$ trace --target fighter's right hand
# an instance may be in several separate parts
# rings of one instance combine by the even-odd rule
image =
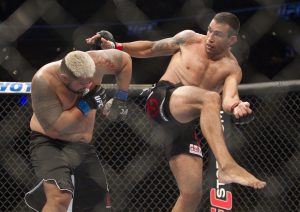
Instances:
[[[116,45],[117,45],[112,34],[108,31],[104,30],[100,30],[102,31],[95,33],[97,34],[91,37],[86,39],[86,43],[93,46],[91,47],[94,49],[116,49]]]
[[[86,115],[93,109],[102,109],[104,106],[106,102],[106,92],[104,88],[99,85],[97,85],[94,89],[83,95],[78,101],[76,105],[77,108],[85,115]]]
[[[232,110],[232,119],[233,123],[238,124],[236,125],[241,125],[246,124],[254,120],[254,116],[253,112],[250,107],[250,103],[248,102],[244,102],[240,101]]]

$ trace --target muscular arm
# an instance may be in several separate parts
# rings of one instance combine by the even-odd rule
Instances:
[[[238,92],[238,86],[240,82],[242,77],[242,73],[240,68],[238,67],[234,70],[233,70],[231,74],[226,78],[223,89],[223,97],[222,106],[224,111],[228,113],[232,113],[232,108],[237,105],[239,104],[240,100]]]
[[[118,50],[112,49],[107,50],[91,51],[88,52],[95,62],[97,72],[102,72],[102,74],[111,74],[115,75],[116,79],[116,81],[119,90],[127,91],[129,89],[129,85],[131,80],[132,70],[132,62],[131,57],[126,53]]]
[[[50,87],[47,80],[43,76],[39,75],[41,76],[36,76],[32,82],[32,91],[31,96],[34,113],[43,129],[45,130],[46,134],[54,138],[58,137],[62,135],[73,133],[74,126],[76,128],[76,123],[80,123],[80,122],[83,117],[82,113],[78,109],[74,107],[68,110],[63,111],[63,109],[59,100],[55,93]]]
[[[160,40],[156,41],[137,41],[126,43],[122,43],[123,45],[123,51],[124,51],[130,54],[131,56],[139,58],[144,58],[162,56],[167,56],[172,55],[179,51],[180,50],[180,46],[191,40],[191,39],[196,33],[190,30],[186,30],[177,34],[173,37]]]

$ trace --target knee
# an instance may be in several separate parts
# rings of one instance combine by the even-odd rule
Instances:
[[[200,189],[198,190],[197,190],[189,192],[180,192],[180,197],[179,197],[184,204],[190,205],[194,205],[196,207],[199,205],[202,197],[202,190]]]
[[[67,209],[72,199],[72,194],[70,192],[66,191],[59,191],[61,192],[57,193],[47,196],[47,202],[56,207],[57,208],[63,208]]]
[[[216,107],[220,108],[221,106],[221,96],[216,92],[209,91],[205,93],[204,100],[204,106],[215,107]]]

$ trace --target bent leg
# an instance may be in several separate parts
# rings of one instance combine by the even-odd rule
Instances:
[[[42,212],[54,212],[52,211],[59,212],[66,212],[72,198],[72,194],[70,191],[66,190],[60,190],[56,184],[55,182],[50,180],[51,181],[45,181],[43,184],[46,197],[47,201],[42,210]]]
[[[220,120],[221,98],[218,93],[205,90],[192,86],[183,86],[176,89],[172,94],[170,100],[170,105],[169,105],[171,113],[178,122],[186,123],[200,116],[200,124],[201,130],[217,160],[220,168],[219,177],[220,181],[224,183],[237,183],[245,186],[249,186],[255,188],[262,188],[267,184],[264,182],[259,180],[236,163],[230,154],[226,146],[223,131]]]
[[[201,200],[202,194],[202,173],[203,165],[202,158],[185,154],[181,154],[171,158],[169,162],[170,167],[173,174],[176,180],[180,193],[180,195],[177,200],[172,212],[195,212]]]

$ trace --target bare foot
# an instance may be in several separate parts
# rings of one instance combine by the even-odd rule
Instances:
[[[225,167],[226,168],[221,169],[219,168],[218,178],[221,183],[229,184],[230,183],[236,183],[240,184],[244,186],[248,186],[257,189],[261,189],[265,187],[267,183],[258,179],[243,168],[237,164],[234,165]]]

